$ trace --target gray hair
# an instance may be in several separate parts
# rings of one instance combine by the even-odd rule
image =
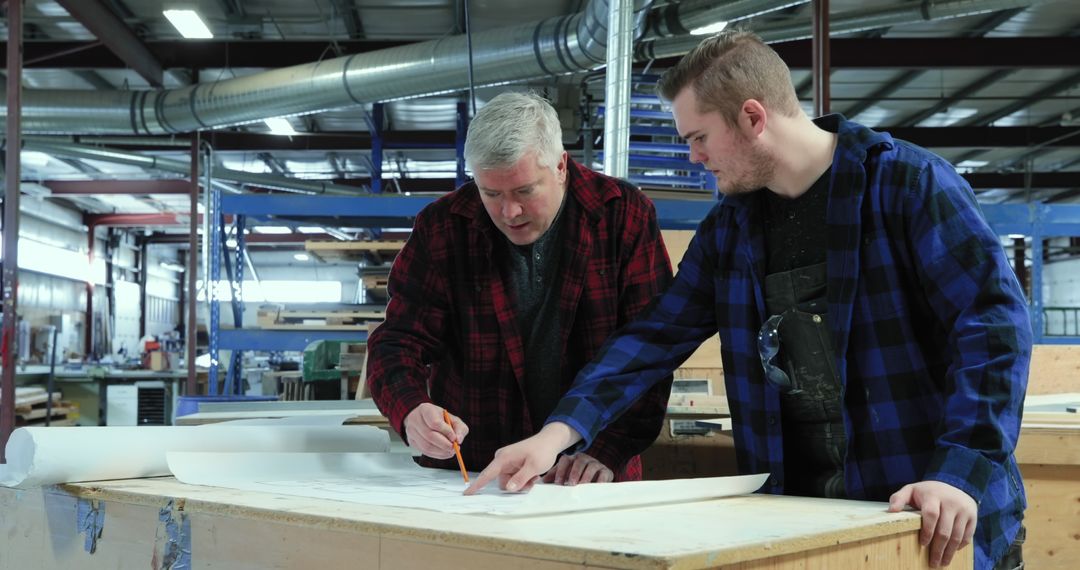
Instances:
[[[470,170],[504,168],[514,165],[529,151],[535,151],[540,166],[553,169],[557,166],[564,151],[561,127],[557,113],[548,101],[534,93],[504,92],[495,97],[479,110],[469,125],[464,150],[464,158]]]

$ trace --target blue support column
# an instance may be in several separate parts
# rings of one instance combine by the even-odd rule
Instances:
[[[232,286],[232,303],[236,328],[242,328],[244,311],[243,288],[245,266],[246,244],[244,233],[246,220],[244,215],[236,215],[234,221],[236,236],[235,276]],[[229,394],[243,395],[242,358],[242,350],[234,349],[231,353],[227,379],[227,388]]]
[[[216,291],[217,284],[220,280],[222,251],[221,234],[224,219],[221,210],[221,192],[216,188],[209,188],[205,190],[211,193],[210,210],[204,214],[211,222],[206,230],[210,232],[209,262],[210,273],[204,286],[210,310],[210,341],[209,352],[211,361],[208,373],[208,395],[218,395],[219,353],[217,334],[220,329],[220,305]]]
[[[372,112],[370,118],[369,128],[371,135],[371,161],[372,165],[371,180],[371,192],[377,194],[382,192],[383,139],[382,135],[382,131],[384,108],[383,103],[374,103],[372,107]]]
[[[465,166],[464,149],[469,121],[469,107],[466,101],[460,101],[457,105],[456,138],[455,140],[456,160],[456,186],[459,187],[465,183],[467,179],[465,171]]]
[[[1032,324],[1034,344],[1042,343],[1044,334],[1044,316],[1043,312],[1044,302],[1042,289],[1043,277],[1043,258],[1044,252],[1041,225],[1037,219],[1033,225],[1032,238],[1031,302],[1030,313]]]

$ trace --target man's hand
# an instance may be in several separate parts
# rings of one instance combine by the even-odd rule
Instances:
[[[595,482],[601,483],[613,481],[614,473],[598,460],[585,453],[579,453],[573,456],[561,455],[555,468],[548,471],[543,478],[544,482],[570,486]]]
[[[930,480],[906,485],[890,497],[889,512],[900,512],[907,504],[919,510],[922,515],[922,526],[920,536],[921,546],[930,546],[929,559],[931,567],[949,566],[956,551],[971,543],[977,520],[977,505],[974,499],[962,490],[942,482]]]
[[[559,422],[554,422],[544,426],[540,432],[522,441],[500,449],[496,452],[493,460],[463,493],[467,495],[475,494],[497,477],[501,489],[512,492],[526,492],[532,488],[539,475],[549,471],[554,464],[558,454],[581,439],[580,435],[566,424]]]
[[[451,414],[450,416],[453,427],[447,425],[443,417],[443,408],[430,403],[422,403],[411,411],[406,417],[404,421],[406,436],[409,446],[419,451],[424,455],[436,459],[447,459],[454,456],[453,442],[456,441],[460,444],[468,434],[470,428],[459,418]]]

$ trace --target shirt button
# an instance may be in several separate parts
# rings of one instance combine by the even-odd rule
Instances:
[[[767,420],[769,425],[776,425],[777,421],[777,419],[775,415],[769,415]]]
[[[541,255],[536,253],[535,258],[537,261],[541,260]]]
[[[819,324],[823,321],[820,315],[814,314],[812,317],[813,322]]]

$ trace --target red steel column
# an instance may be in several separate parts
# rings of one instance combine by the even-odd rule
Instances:
[[[3,240],[2,283],[3,320],[0,350],[2,357],[2,381],[0,385],[0,461],[6,461],[5,448],[15,424],[15,356],[18,261],[21,131],[21,101],[23,0],[8,0],[7,5],[7,70],[6,87],[7,91],[6,183],[4,191],[2,236]]]

